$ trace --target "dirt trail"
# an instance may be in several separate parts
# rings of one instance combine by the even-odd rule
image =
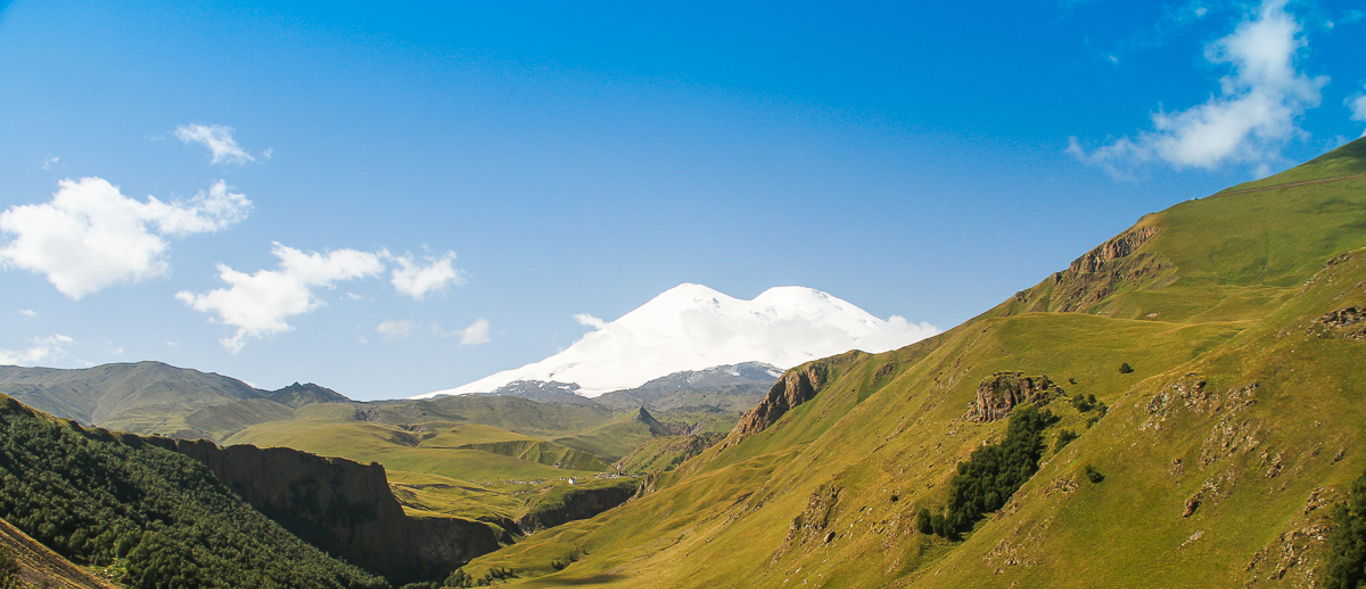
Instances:
[[[20,566],[19,577],[36,586],[69,589],[115,589],[114,585],[100,579],[84,569],[70,562],[11,525],[6,520],[0,520],[0,546],[8,550],[15,558]]]

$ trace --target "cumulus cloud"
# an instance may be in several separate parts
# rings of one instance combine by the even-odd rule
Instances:
[[[237,354],[245,345],[247,338],[258,338],[292,330],[287,321],[290,317],[308,313],[324,304],[313,294],[316,288],[330,288],[337,282],[379,275],[385,269],[379,254],[349,249],[330,250],[323,253],[302,251],[275,242],[271,253],[279,259],[278,268],[246,274],[223,264],[218,265],[219,278],[229,286],[201,293],[179,292],[174,296],[195,310],[215,315],[215,322],[237,328],[233,335],[219,342],[231,352]]]
[[[607,323],[602,319],[587,313],[580,313],[573,316],[574,320],[581,325],[595,329],[601,329],[605,327]]]
[[[252,205],[243,194],[230,192],[222,180],[187,201],[164,202],[150,195],[145,202],[129,198],[104,178],[91,177],[78,180],[61,180],[51,202],[13,206],[0,213],[0,233],[13,235],[14,239],[0,247],[0,266],[18,268],[42,274],[63,294],[75,300],[114,284],[138,282],[165,274],[168,270],[166,238],[221,230],[246,218]]]
[[[490,325],[487,319],[480,318],[473,321],[470,325],[463,329],[459,330],[460,338],[459,344],[463,346],[484,344],[490,342]]]
[[[1366,122],[1366,91],[1364,91],[1353,98],[1349,98],[1348,105],[1351,111],[1351,117],[1353,121]],[[1366,137],[1366,131],[1363,131],[1363,137]]]
[[[74,342],[73,338],[60,334],[53,334],[48,336],[29,338],[30,347],[19,350],[0,350],[0,365],[32,365],[53,360],[65,355],[65,347]]]
[[[1220,91],[1204,103],[1178,112],[1160,111],[1152,115],[1153,128],[1088,151],[1075,137],[1070,139],[1067,152],[1085,163],[1101,167],[1119,178],[1136,166],[1159,161],[1179,169],[1192,168],[1212,169],[1228,163],[1264,164],[1276,158],[1286,142],[1304,135],[1296,120],[1305,110],[1319,105],[1321,89],[1328,77],[1311,77],[1297,70],[1294,61],[1298,52],[1307,45],[1298,22],[1285,8],[1286,0],[1264,0],[1256,11],[1237,26],[1233,32],[1208,46],[1204,57],[1213,64],[1229,66],[1233,71],[1220,79]]]
[[[418,322],[410,320],[387,320],[380,323],[376,326],[375,331],[387,340],[398,340],[408,338],[421,329],[422,325]]]
[[[456,256],[455,252],[449,251],[439,257],[425,256],[425,263],[417,262],[411,253],[392,258],[397,265],[391,272],[391,282],[397,291],[418,300],[424,299],[427,294],[435,292],[444,292],[449,286],[463,284],[464,274],[453,265]]]
[[[242,148],[233,137],[235,130],[231,127],[220,125],[185,124],[178,127],[175,131],[175,135],[184,143],[199,143],[209,150],[212,164],[228,163],[240,165],[256,161],[254,157]]]

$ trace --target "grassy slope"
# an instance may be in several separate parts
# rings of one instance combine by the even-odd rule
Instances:
[[[1049,281],[937,338],[893,353],[837,358],[838,373],[816,398],[792,411],[775,426],[726,449],[715,447],[659,479],[659,491],[588,521],[571,523],[476,560],[467,570],[477,574],[496,565],[522,571],[524,585],[724,586],[1086,586],[1223,585],[1262,580],[1275,572],[1282,534],[1304,531],[1324,509],[1303,512],[1314,488],[1327,497],[1366,468],[1366,458],[1350,450],[1362,435],[1362,343],[1305,333],[1312,320],[1331,310],[1363,303],[1366,251],[1328,270],[1329,275],[1307,288],[1301,286],[1334,256],[1366,246],[1366,177],[1265,189],[1278,183],[1326,179],[1366,168],[1366,142],[1360,141],[1293,171],[1146,217],[1157,233],[1138,250],[1162,262],[1161,270],[1118,289],[1078,313],[1027,312],[1030,305],[1047,309],[1054,287]],[[980,381],[995,370],[1047,373],[1071,392],[1092,393],[1111,406],[1111,413],[1090,430],[1065,402],[1051,405],[1081,437],[1047,462],[1006,507],[957,545],[913,531],[914,507],[941,503],[954,465],[980,444],[1001,434],[1005,423],[975,424],[962,419]],[[1175,403],[1158,431],[1148,410],[1152,399],[1194,371],[1215,400],[1255,382],[1254,405],[1227,403],[1218,412]],[[793,528],[794,517],[824,514],[828,525],[815,532]],[[588,557],[553,575],[549,561],[586,550]],[[1092,463],[1108,478],[1094,485],[1078,474]],[[1205,487],[1202,504],[1190,517],[1181,517],[1185,503]],[[1312,565],[1287,568],[1286,578],[1303,578]],[[1135,366],[1131,375],[1115,370],[1124,361]]]
[[[256,424],[230,436],[225,443],[288,447],[328,456],[338,456],[362,462],[378,462],[386,467],[392,489],[410,515],[449,516],[489,520],[513,520],[551,503],[571,486],[567,480],[572,477],[591,482],[594,474],[610,469],[606,460],[588,452],[529,435],[482,423],[441,421],[401,424],[355,420],[355,408],[343,404],[315,404],[304,406],[299,413],[310,417]],[[545,413],[557,410],[519,399],[490,403],[480,398],[464,406],[476,408],[453,416],[448,402],[441,413],[402,406],[403,414],[392,409],[378,416],[382,419],[463,417],[468,415],[517,425],[534,432],[548,431],[555,418]],[[562,406],[571,425],[588,420],[589,413],[578,407]],[[515,409],[490,419],[485,408],[505,406]],[[532,408],[519,415],[516,409]]]

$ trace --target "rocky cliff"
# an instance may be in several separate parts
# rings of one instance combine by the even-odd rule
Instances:
[[[1022,372],[1014,371],[1001,371],[993,374],[979,384],[969,417],[970,421],[987,422],[1003,418],[1016,406],[1026,403],[1043,401],[1052,391],[1062,395],[1062,390],[1054,385],[1047,376],[1024,376]]]
[[[634,479],[625,479],[625,484],[611,486],[574,489],[566,492],[560,501],[534,509],[516,521],[517,526],[524,535],[543,529],[553,527],[571,521],[589,518],[622,504],[636,494],[637,486],[633,483]]]
[[[784,415],[796,407],[814,398],[843,368],[869,355],[857,350],[801,365],[786,371],[758,404],[743,415],[719,447],[724,449],[738,443],[744,438],[764,430],[775,423]]]
[[[1087,311],[1121,287],[1133,287],[1150,282],[1172,267],[1170,263],[1156,255],[1144,252],[1141,247],[1157,233],[1157,228],[1145,220],[1132,228],[1094,248],[1072,262],[1067,269],[1054,273],[1050,279],[1030,289],[1018,292],[1008,304],[1012,313],[1039,311],[1066,312]]]
[[[498,548],[500,538],[484,523],[452,518],[415,518],[406,516],[389,488],[383,467],[374,463],[364,465],[340,458],[326,458],[287,448],[260,448],[244,445],[221,447],[207,441],[192,441],[164,438],[145,438],[151,442],[193,458],[207,465],[213,474],[248,503],[305,540],[333,554],[399,582],[440,578],[467,560]]]

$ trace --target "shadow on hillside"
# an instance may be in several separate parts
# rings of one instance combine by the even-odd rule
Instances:
[[[531,586],[574,586],[599,584],[622,580],[627,577],[617,574],[605,573],[587,577],[573,578],[562,578],[544,579],[539,583],[535,582],[528,584]]]

